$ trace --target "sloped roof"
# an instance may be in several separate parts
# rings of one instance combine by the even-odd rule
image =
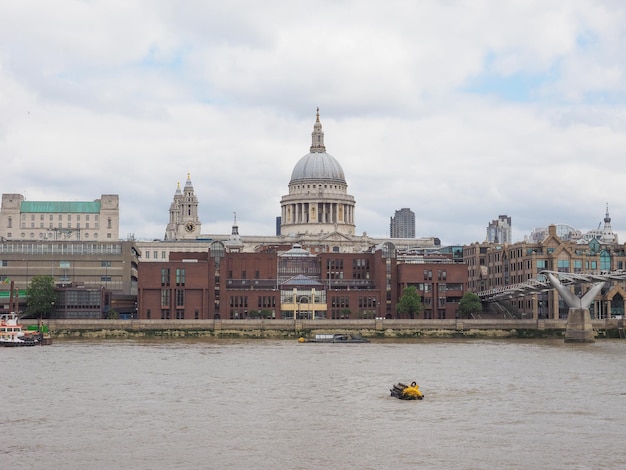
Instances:
[[[22,201],[20,207],[21,213],[100,213],[101,205],[100,201],[85,202],[63,201]]]

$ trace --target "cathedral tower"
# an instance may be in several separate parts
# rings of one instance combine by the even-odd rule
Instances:
[[[201,223],[198,217],[198,199],[195,194],[189,173],[186,182],[182,192],[179,183],[172,202],[170,206],[170,219],[166,229],[165,240],[195,239],[201,234]]]

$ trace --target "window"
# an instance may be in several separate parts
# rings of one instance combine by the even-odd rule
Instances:
[[[167,289],[162,289],[161,292],[161,306],[169,306],[169,290]]]
[[[185,268],[177,268],[175,273],[176,277],[176,285],[180,286],[184,286],[185,284],[185,278],[186,274],[185,272]]]
[[[161,285],[164,286],[169,286],[170,282],[170,269],[168,268],[162,268],[161,271]]]
[[[582,260],[574,260],[574,271],[575,273],[579,273],[582,272]]]
[[[604,272],[607,272],[611,270],[611,257],[608,251],[604,250],[600,253],[600,270]]]
[[[176,306],[184,306],[185,302],[185,290],[183,289],[176,289]]]

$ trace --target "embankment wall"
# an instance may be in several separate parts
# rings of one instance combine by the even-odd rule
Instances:
[[[195,337],[232,338],[278,338],[293,339],[301,336],[312,337],[316,334],[345,333],[356,332],[369,339],[436,337],[503,337],[520,338],[563,337],[566,329],[566,320],[476,320],[462,319],[440,320],[393,320],[379,319],[357,320],[270,320],[257,319],[253,320],[44,320],[54,338]],[[623,337],[624,327],[624,320],[611,319],[592,321],[595,337]],[[23,320],[24,325],[37,324],[34,320]]]

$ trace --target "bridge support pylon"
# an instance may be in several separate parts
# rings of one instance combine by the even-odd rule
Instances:
[[[588,308],[570,308],[568,314],[565,336],[565,342],[591,343],[595,343],[595,338],[590,315],[590,312]]]
[[[565,342],[594,343],[595,339],[590,316],[589,307],[598,293],[600,292],[606,281],[601,281],[596,283],[590,288],[586,294],[579,298],[560,282],[558,278],[548,271],[546,274],[551,283],[569,308],[566,327]]]

